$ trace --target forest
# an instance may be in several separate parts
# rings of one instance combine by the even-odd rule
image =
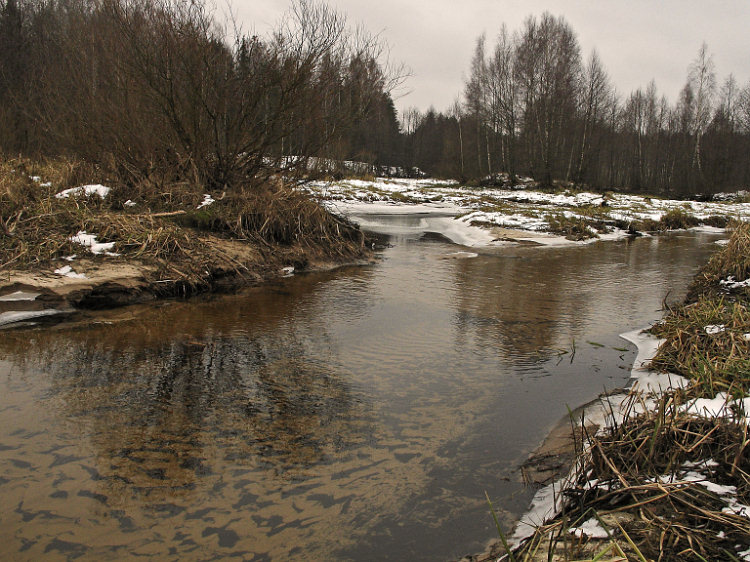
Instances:
[[[748,187],[750,177],[750,85],[740,86],[731,74],[720,82],[708,46],[702,44],[688,70],[684,88],[674,104],[659,92],[655,82],[624,96],[616,91],[596,51],[585,60],[575,32],[563,18],[550,15],[530,16],[519,30],[510,31],[500,22],[494,43],[480,35],[468,70],[464,91],[447,111],[408,109],[398,116],[394,102],[394,88],[408,79],[407,72],[387,60],[385,46],[379,38],[348,24],[345,17],[321,3],[297,0],[274,32],[264,37],[243,33],[233,21],[223,21],[201,0],[0,0],[0,154],[36,157],[74,157],[94,163],[125,181],[190,179],[211,188],[261,181],[291,162],[307,169],[307,156],[400,168],[400,173],[419,173],[485,184],[529,175],[545,187],[562,183],[595,189],[620,189],[676,196],[703,195]]]
[[[675,105],[659,94],[655,81],[623,98],[616,92],[602,62],[595,51],[584,61],[576,35],[564,19],[546,13],[539,18],[529,17],[520,31],[511,33],[502,25],[494,45],[489,45],[484,35],[478,38],[462,98],[446,113],[409,111],[404,115],[405,153],[415,164],[432,173],[451,177],[482,178],[502,172],[533,177],[543,185],[564,182],[596,188],[618,188],[679,196],[706,194],[748,186],[750,171],[750,84],[741,88],[731,74],[719,85],[709,48],[703,43],[688,70],[685,84]]]

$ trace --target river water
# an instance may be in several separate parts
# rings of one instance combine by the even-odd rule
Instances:
[[[476,258],[459,253],[462,248],[422,233],[418,221],[401,217],[384,221],[391,245],[375,265],[293,277],[234,295],[135,307],[90,316],[82,323],[0,333],[0,554],[11,560],[65,559],[102,560],[139,557],[163,560],[446,560],[481,550],[494,533],[484,494],[488,492],[507,527],[526,508],[535,491],[522,485],[518,467],[565,411],[626,382],[635,353],[617,335],[660,318],[662,298],[680,299],[690,278],[715,248],[715,235],[692,233],[562,248],[519,247],[480,251]]]

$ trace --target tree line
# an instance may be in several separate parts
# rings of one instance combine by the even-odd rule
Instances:
[[[512,33],[503,25],[491,47],[483,34],[478,39],[462,97],[446,112],[407,110],[402,117],[406,161],[437,175],[466,178],[481,178],[500,173],[530,176],[548,186],[555,180],[598,188],[618,187],[679,195],[716,192],[750,186],[750,84],[741,88],[731,74],[719,86],[714,64],[705,43],[690,66],[684,87],[674,105],[658,92],[654,82],[622,99],[615,90],[605,68],[595,51],[584,61],[576,35],[564,19],[546,13],[539,18],[529,17],[519,31]]]
[[[547,14],[528,18],[518,32],[502,26],[493,44],[479,36],[462,96],[446,111],[408,109],[398,117],[391,93],[404,74],[388,64],[381,41],[359,29],[351,30],[343,16],[315,0],[293,0],[289,13],[268,37],[242,33],[231,20],[221,22],[202,0],[0,0],[0,155],[74,156],[103,166],[129,181],[193,179],[210,187],[261,181],[295,156],[361,161],[461,179],[530,176],[547,186],[559,181],[598,189],[617,187],[678,195],[721,191],[750,186],[750,83],[742,88],[730,74],[719,86],[708,48],[703,44],[688,71],[685,86],[674,104],[658,93],[655,83],[621,98],[596,52],[584,61],[576,35],[564,19]]]
[[[383,61],[383,45],[374,37],[348,26],[344,17],[320,2],[295,0],[283,21],[266,37],[241,33],[231,21],[221,23],[202,0],[0,0],[0,153],[82,158],[105,167],[129,181],[193,179],[209,187],[248,183],[269,174],[285,155],[322,156],[340,159],[370,159],[396,158],[382,148],[384,138],[398,135],[398,124],[390,90],[399,78]]]

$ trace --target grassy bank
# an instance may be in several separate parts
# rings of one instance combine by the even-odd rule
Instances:
[[[738,224],[729,241],[696,276],[686,303],[670,308],[662,321],[651,330],[664,341],[652,362],[652,368],[684,377],[686,382],[655,394],[631,392],[628,396],[613,397],[605,406],[611,423],[598,431],[583,430],[576,467],[565,491],[558,491],[561,509],[556,517],[541,527],[506,559],[518,560],[750,560],[750,443],[746,413],[750,384],[750,282],[742,283],[750,277],[750,224]]]
[[[327,212],[311,199],[280,180],[257,185],[232,185],[219,192],[207,192],[199,182],[174,181],[127,183],[106,175],[97,168],[81,161],[67,160],[32,161],[24,159],[9,159],[0,162],[0,267],[7,282],[17,272],[32,272],[62,277],[65,266],[70,268],[68,275],[85,275],[87,269],[118,266],[125,263],[136,266],[157,295],[188,294],[212,289],[218,283],[254,281],[276,274],[284,267],[305,269],[317,264],[353,261],[366,256],[364,236],[357,228]],[[92,235],[96,237],[94,246],[90,243]]]

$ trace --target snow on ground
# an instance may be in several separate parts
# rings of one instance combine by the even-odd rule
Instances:
[[[736,281],[733,276],[728,276],[726,280],[719,280],[720,285],[725,287],[728,289],[737,289],[741,288],[750,287],[750,278],[743,281]]]
[[[86,196],[97,195],[102,198],[106,198],[110,191],[110,188],[99,184],[93,185],[86,185],[68,189],[65,190],[56,194],[55,197],[59,199],[84,195]]]
[[[585,536],[590,538],[605,539],[609,537],[608,533],[595,518],[591,518],[579,526],[568,529],[570,533],[577,537]]]
[[[382,208],[375,204],[372,208],[364,209],[354,209],[350,207],[347,216],[365,230],[387,234],[415,234],[427,232],[432,232],[441,234],[456,244],[472,247],[492,245],[495,241],[494,237],[489,230],[455,219],[448,209],[432,208],[421,206],[408,207],[404,206]],[[397,220],[400,214],[409,219],[402,221]]]
[[[78,279],[87,279],[86,275],[82,273],[77,273],[73,270],[71,266],[68,265],[61,268],[55,270],[54,273],[61,276]]]
[[[204,198],[202,202],[200,203],[196,209],[200,209],[209,206],[215,202],[215,201],[210,194],[204,194]]]
[[[493,227],[509,228],[536,233],[550,230],[550,222],[561,217],[613,223],[617,221],[626,225],[633,221],[648,219],[657,221],[668,211],[681,210],[703,220],[718,215],[750,220],[750,203],[724,202],[700,202],[662,199],[616,193],[571,192],[549,193],[525,189],[521,190],[464,187],[453,181],[426,179],[399,179],[377,178],[373,180],[344,180],[333,182],[310,182],[303,188],[323,199],[329,209],[347,216],[388,213],[421,213],[425,210],[454,215],[454,221],[476,226],[486,230]],[[624,231],[608,232],[598,230],[599,240],[624,237]],[[699,227],[703,231],[720,232],[722,230],[709,227]],[[537,243],[548,244],[557,242],[534,239]],[[495,238],[487,236],[487,244],[495,243]],[[472,237],[477,245],[480,238]]]
[[[71,242],[87,247],[93,254],[98,255],[102,254],[113,257],[119,256],[121,254],[111,252],[115,244],[114,242],[104,243],[100,243],[96,241],[97,237],[96,235],[86,233],[85,231],[79,231],[76,235],[70,238]]]

